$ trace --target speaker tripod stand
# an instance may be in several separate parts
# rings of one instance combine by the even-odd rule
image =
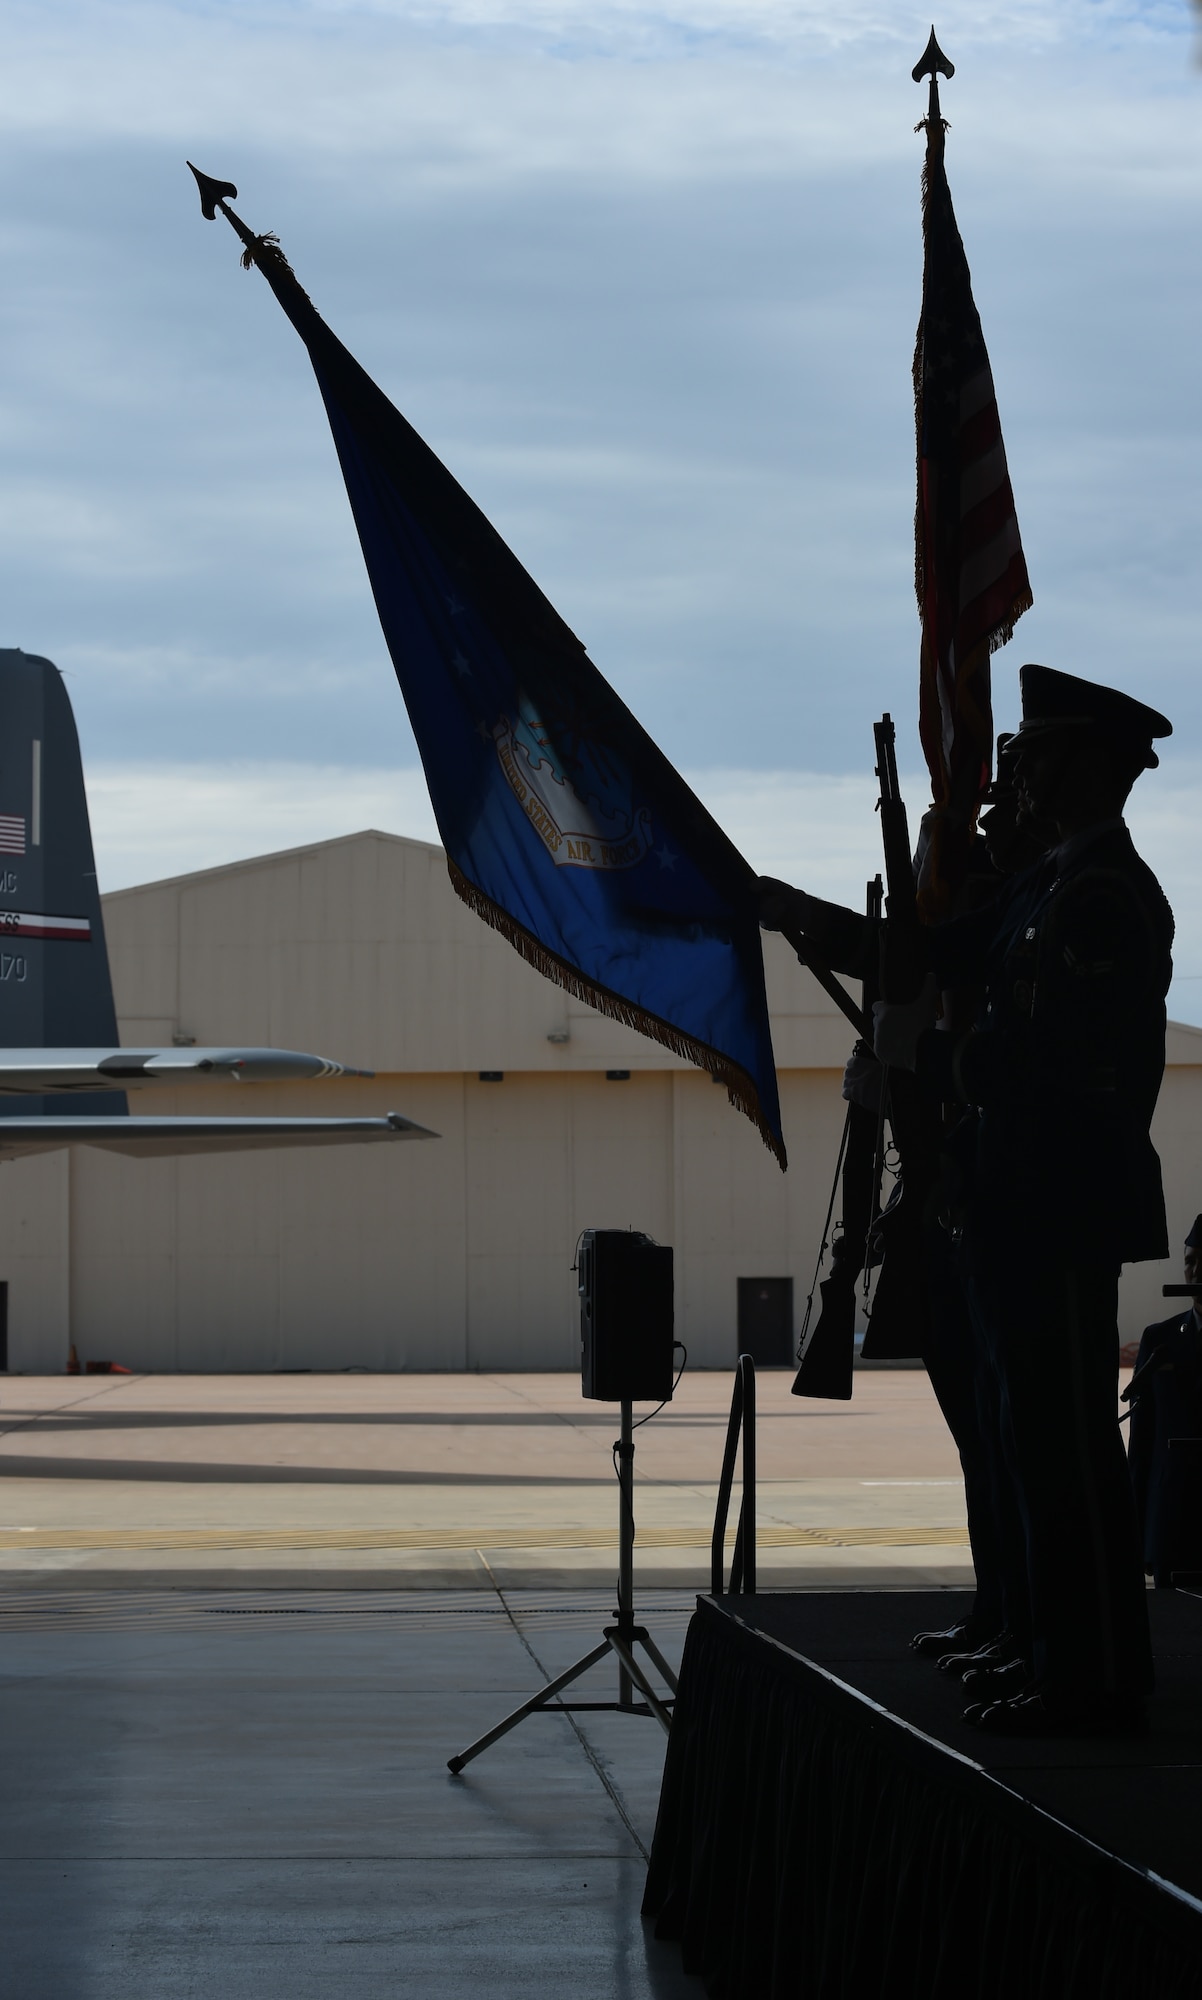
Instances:
[[[448,1760],[448,1770],[457,1775],[469,1762],[532,1714],[601,1711],[653,1716],[665,1730],[669,1729],[671,1704],[677,1690],[676,1678],[646,1629],[635,1622],[633,1603],[633,1551],[634,1547],[633,1474],[634,1456],[632,1402],[621,1401],[620,1436],[617,1446],[619,1496],[619,1571],[616,1622],[604,1628],[601,1641],[588,1653],[459,1754]],[[617,1701],[562,1702],[556,1697],[612,1652],[618,1662],[618,1697]],[[657,1695],[635,1653],[636,1645],[644,1651],[672,1693],[666,1698]]]

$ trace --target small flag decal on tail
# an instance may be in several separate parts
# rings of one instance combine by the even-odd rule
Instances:
[[[23,856],[26,852],[26,822],[23,815],[0,814],[0,853],[5,853]]]

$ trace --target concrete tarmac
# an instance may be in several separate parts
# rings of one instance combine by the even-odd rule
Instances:
[[[168,1586],[365,1588],[600,1587],[614,1571],[618,1506],[611,1453],[619,1415],[613,1406],[583,1402],[575,1375],[367,1375],[11,1377],[0,1381],[0,1584],[54,1577],[80,1587]],[[863,1371],[850,1404],[793,1399],[787,1369],[758,1376],[759,1545],[766,1587],[963,1587],[970,1579],[959,1463],[922,1371]],[[637,1576],[656,1588],[707,1587],[709,1544],[729,1406],[730,1376],[687,1373],[671,1406],[636,1431]]]
[[[654,1719],[600,1712],[534,1716],[454,1778],[445,1760],[596,1643],[613,1610],[618,1495],[611,1460],[617,1410],[583,1402],[575,1376],[320,1376],[0,1378],[0,1767],[4,1995],[25,2000],[455,2000],[476,1989],[495,2000],[700,2000],[702,1990],[638,1917],[665,1740]],[[970,1580],[955,1454],[920,1371],[864,1372],[851,1405],[795,1402],[783,1370],[759,1377],[761,1587],[924,1588]],[[636,1610],[672,1663],[678,1659],[696,1588],[707,1588],[711,1519],[731,1378],[697,1373],[636,1437]],[[617,1670],[606,1661],[576,1690],[580,1699],[613,1700]]]
[[[593,1644],[612,1607],[607,1596],[521,1595],[505,1609],[494,1592],[296,1594],[90,1591],[10,1595],[0,1638],[4,1967],[0,1990],[18,2000],[424,2000],[572,1995],[574,2000],[680,2000],[702,1992],[638,1917],[665,1739],[657,1723],[637,1715],[536,1716],[453,1779],[445,1761]],[[691,1599],[645,1606],[663,1650],[677,1658]],[[584,1695],[612,1700],[616,1677],[598,1669]]]

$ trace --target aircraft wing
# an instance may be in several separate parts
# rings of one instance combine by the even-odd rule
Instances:
[[[382,1117],[261,1117],[257,1118],[153,1116],[16,1117],[0,1119],[0,1161],[72,1145],[87,1145],[135,1158],[148,1158],[227,1153],[315,1145],[333,1145],[435,1138],[439,1135],[393,1112]]]
[[[214,1047],[124,1048],[111,1046],[96,1048],[48,1047],[0,1048],[0,1094],[42,1096],[77,1091],[126,1091],[150,1085],[172,1086],[219,1082],[291,1082],[333,1077],[369,1077],[375,1074],[305,1053],[267,1048],[224,1048]]]

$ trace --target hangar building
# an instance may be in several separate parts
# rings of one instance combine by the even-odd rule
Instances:
[[[784,1175],[711,1078],[546,983],[454,897],[440,848],[376,831],[109,894],[104,911],[122,1042],[258,1043],[313,1050],[378,1074],[298,1089],[233,1085],[206,1093],[206,1112],[365,1114],[397,1109],[442,1135],[414,1144],[139,1162],[85,1149],[15,1160],[0,1170],[0,1279],[8,1285],[8,1367],[26,1372],[61,1371],[69,1351],[153,1371],[556,1369],[579,1365],[573,1247],[585,1226],[637,1228],[676,1248],[677,1328],[694,1365],[727,1367],[748,1334],[787,1357],[811,1281],[842,1124],[840,1073],[852,1038],[843,1017],[779,939],[766,938],[768,987],[791,1169]],[[1202,1030],[1173,1025],[1156,1129],[1176,1244],[1202,1203]],[[1124,1278],[1124,1336],[1164,1313],[1158,1288],[1175,1264],[1137,1267]],[[133,1114],[192,1109],[169,1090],[134,1097]]]

